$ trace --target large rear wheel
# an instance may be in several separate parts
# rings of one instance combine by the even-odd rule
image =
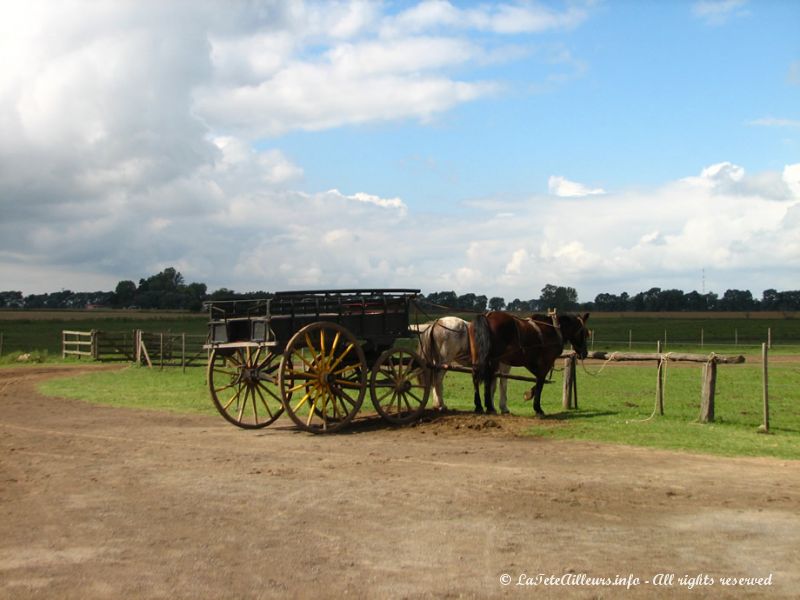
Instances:
[[[352,420],[362,405],[367,385],[367,365],[361,345],[351,332],[338,324],[327,322],[315,322],[299,330],[287,344],[279,369],[278,383],[286,412],[299,428],[314,433],[329,433],[339,430]]]

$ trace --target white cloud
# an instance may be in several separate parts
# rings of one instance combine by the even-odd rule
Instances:
[[[800,60],[791,62],[787,75],[787,82],[793,85],[800,85]]]
[[[730,181],[737,182],[742,180],[744,176],[744,168],[729,162],[721,162],[705,168],[701,171],[700,178],[715,183],[722,181]]]
[[[800,126],[800,120],[792,119],[768,117],[756,119],[749,122],[750,125],[770,127],[795,128]]]
[[[551,194],[561,197],[580,197],[592,195],[606,194],[605,190],[598,188],[591,188],[583,184],[571,181],[561,176],[550,176],[548,180],[548,189]]]
[[[783,170],[753,174],[727,161],[699,169],[697,175],[644,190],[612,192],[554,175],[548,182],[550,194],[518,201],[490,197],[470,203],[464,213],[438,218],[417,212],[409,200],[362,187],[325,191],[309,189],[301,160],[282,151],[277,140],[253,140],[286,132],[403,119],[428,120],[462,103],[499,92],[499,83],[460,76],[465,67],[515,55],[496,33],[550,31],[578,26],[589,10],[574,3],[559,12],[533,3],[466,5],[430,1],[388,17],[376,2],[306,3],[104,3],[78,1],[11,3],[0,24],[0,253],[3,287],[21,287],[29,293],[76,286],[111,289],[119,278],[146,276],[167,265],[177,265],[188,279],[241,290],[300,287],[415,286],[530,298],[547,282],[571,285],[588,292],[645,288],[667,275],[691,288],[692,274],[705,267],[743,279],[742,288],[766,280],[764,264],[800,264],[800,164],[787,165]],[[540,60],[569,65],[576,60],[565,50]],[[794,288],[797,282],[772,279],[768,286]],[[461,34],[466,31],[484,32],[468,43]],[[593,201],[576,203],[571,198],[589,195]]]
[[[782,179],[783,181],[789,189],[792,195],[795,199],[800,198],[800,163],[785,166],[782,173]]]
[[[342,194],[336,189],[327,191],[325,196],[368,204],[371,204],[383,208],[396,210],[399,216],[404,216],[407,212],[407,205],[399,198],[384,199],[377,196],[361,192],[348,196]]]
[[[747,4],[747,0],[702,0],[695,2],[692,6],[692,14],[696,17],[712,25],[721,25],[727,22],[731,17],[738,16],[744,16],[750,13],[743,7]]]
[[[522,272],[522,267],[528,257],[528,253],[525,248],[521,248],[514,251],[509,262],[508,263],[505,268],[505,273],[509,275],[520,275]]]
[[[487,4],[466,8],[462,8],[444,0],[429,0],[420,3],[385,21],[382,33],[386,36],[398,35],[409,32],[422,32],[444,27],[460,29],[471,29],[505,34],[536,33],[552,30],[575,28],[588,18],[588,10],[577,3],[569,6],[561,12],[536,3],[509,3]]]

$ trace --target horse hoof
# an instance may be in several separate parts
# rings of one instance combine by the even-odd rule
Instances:
[[[501,409],[501,413],[505,415],[507,415],[511,414],[510,410],[508,409]]]
[[[475,408],[474,412],[476,413],[474,414],[483,414],[483,409],[479,408]]]
[[[488,408],[485,412],[486,414],[490,414],[495,415],[497,414],[496,410],[493,408],[489,409]]]
[[[534,415],[535,418],[541,419],[545,418],[545,413],[542,411],[536,411]]]

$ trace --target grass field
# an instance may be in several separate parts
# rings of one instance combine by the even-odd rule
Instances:
[[[521,398],[528,384],[509,380],[509,407],[516,418],[530,419],[529,435],[565,439],[579,439],[725,455],[775,457],[800,460],[800,388],[800,361],[776,362],[770,367],[770,435],[758,434],[757,429],[762,422],[761,365],[755,360],[743,365],[719,365],[718,370],[715,424],[698,424],[702,367],[695,365],[672,364],[667,367],[665,382],[665,416],[653,416],[655,397],[655,367],[651,365],[623,365],[586,362],[585,369],[578,368],[579,410],[563,411],[561,407],[561,373],[557,370],[543,393],[543,408],[549,415],[544,419],[533,419],[530,403]],[[206,387],[204,369],[189,369],[185,375],[179,369],[162,371],[131,367],[119,372],[102,372],[44,382],[41,386],[42,393],[119,406],[216,415]],[[448,407],[468,411],[473,407],[471,381],[468,375],[452,373],[445,380],[445,397]],[[372,409],[367,395],[363,411]],[[219,416],[221,426],[227,426]]]

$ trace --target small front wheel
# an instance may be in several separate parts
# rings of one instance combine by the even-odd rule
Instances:
[[[244,347],[232,349],[213,349],[209,358],[207,376],[208,384],[213,404],[225,419],[236,426],[247,429],[254,429],[266,427],[278,419],[283,412],[283,404],[278,391],[277,381],[278,357],[265,348]]]
[[[370,383],[370,391],[374,407],[385,420],[395,424],[405,424],[418,419],[422,414],[427,403],[430,390],[425,373],[425,365],[417,353],[406,349],[397,348],[384,351],[373,366]]]

